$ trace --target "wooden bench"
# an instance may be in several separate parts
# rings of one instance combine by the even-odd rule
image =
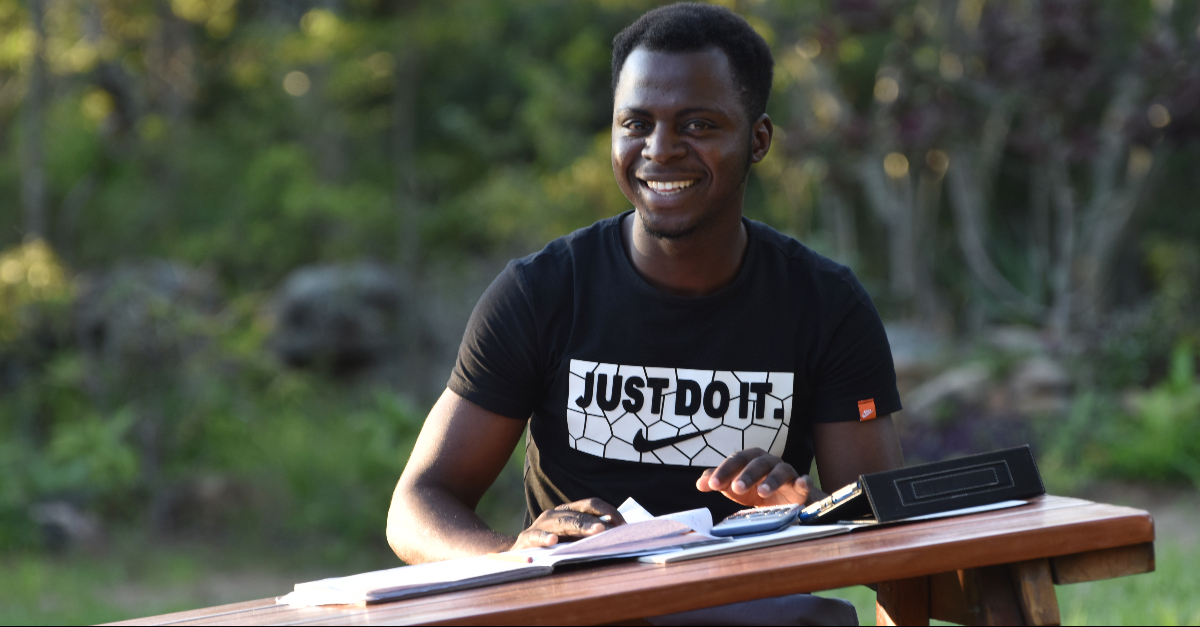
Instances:
[[[747,600],[860,585],[878,586],[877,620],[882,624],[928,624],[931,618],[966,624],[1059,624],[1059,614],[1054,586],[1153,571],[1154,525],[1146,511],[1048,495],[1027,506],[955,518],[883,527],[817,540],[660,566],[627,562],[567,570],[550,577],[371,606],[285,607],[267,599],[128,621],[130,625],[246,624],[251,625],[306,624],[645,624],[637,619]]]

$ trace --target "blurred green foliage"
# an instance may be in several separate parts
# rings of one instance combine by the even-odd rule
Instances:
[[[271,353],[271,296],[288,274],[305,265],[374,260],[418,281],[416,291],[454,290],[435,279],[531,252],[555,237],[628,208],[610,173],[610,43],[612,35],[659,0],[323,2],[303,0],[0,0],[0,552],[49,545],[30,511],[40,503],[66,501],[116,527],[146,528],[162,534],[245,535],[279,547],[315,537],[330,561],[367,551],[388,555],[382,536],[388,500],[431,400],[378,383],[338,380],[282,366]],[[1196,165],[1198,4],[1181,2],[775,1],[730,1],[773,46],[778,64],[770,112],[778,130],[772,152],[751,174],[746,212],[853,267],[885,314],[966,335],[996,321],[1049,328],[1076,375],[1078,396],[1066,418],[1041,423],[1044,475],[1067,491],[1097,476],[1200,483],[1200,391],[1193,367],[1200,340],[1200,226],[1191,189]],[[480,510],[495,527],[512,532],[523,509],[519,449]],[[943,181],[993,157],[993,178],[963,186],[982,197],[974,240]],[[161,289],[153,277],[165,265],[214,279],[210,286]],[[1013,295],[980,279],[979,250]],[[1085,248],[1111,231],[1122,245],[1095,257]],[[96,337],[88,316],[126,322]],[[1121,101],[1119,75],[1143,81]],[[1007,133],[985,152],[988,128]],[[1107,206],[1116,189],[1134,205]],[[1098,228],[1127,207],[1126,220]],[[1061,165],[1053,182],[1038,177]]]
[[[1096,477],[1193,484],[1200,489],[1200,381],[1196,376],[1196,346],[1200,345],[1200,254],[1190,242],[1176,237],[1150,236],[1143,241],[1146,270],[1155,289],[1137,306],[1112,317],[1107,324],[1089,332],[1093,339],[1074,363],[1081,387],[1065,420],[1044,422],[1041,429],[1047,444],[1043,471],[1060,490],[1069,491]]]
[[[1117,421],[1112,446],[1112,468],[1119,475],[1160,480],[1183,476],[1189,479],[1200,489],[1200,408],[1200,383],[1196,380],[1194,352],[1188,344],[1179,344],[1173,354],[1168,378],[1150,390],[1131,399],[1132,420]]]
[[[60,351],[2,398],[0,510],[21,513],[28,504],[47,498],[65,498],[100,511],[110,520],[154,525],[169,531],[200,531],[230,523],[256,523],[264,537],[326,533],[350,543],[380,544],[390,491],[420,425],[422,415],[404,399],[384,389],[351,389],[315,376],[283,369],[261,350],[265,332],[254,307],[239,302],[215,318],[195,320],[188,339],[204,342],[179,370],[154,373],[149,369],[115,372],[111,367],[98,373],[89,358],[74,351]],[[8,526],[0,536],[6,546],[30,538],[30,530]],[[205,496],[204,482],[216,482],[217,492]],[[161,315],[179,323],[181,315],[168,309]],[[28,517],[8,515],[8,519],[28,524]],[[148,510],[157,520],[139,518]],[[96,385],[110,391],[96,394]]]

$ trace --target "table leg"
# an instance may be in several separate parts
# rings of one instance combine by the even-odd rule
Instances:
[[[929,625],[930,611],[929,577],[918,577],[909,579],[880,583],[877,592],[877,625]]]
[[[1019,601],[1015,592],[1009,566],[1005,565],[998,565],[960,571],[960,579],[967,604],[970,625],[1025,625]]]
[[[1045,559],[1010,564],[1010,570],[1018,602],[1026,625],[1060,625],[1061,621],[1050,561]]]
[[[1058,625],[1060,621],[1050,562],[1044,559],[936,574],[928,577],[928,615],[932,618],[954,623],[976,625]],[[882,605],[883,589],[881,585],[880,596]]]

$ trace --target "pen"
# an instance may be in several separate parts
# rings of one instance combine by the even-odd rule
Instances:
[[[612,516],[610,515],[603,515],[599,517],[599,519],[602,523],[609,524],[612,522]]]

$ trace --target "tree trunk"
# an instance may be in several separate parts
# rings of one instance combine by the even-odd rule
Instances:
[[[419,257],[420,238],[419,233],[420,225],[415,166],[415,145],[416,93],[419,76],[419,59],[416,50],[410,46],[401,51],[397,70],[395,76],[392,131],[392,148],[395,177],[395,199],[397,215],[397,233],[398,259],[402,267],[412,274]]]
[[[826,230],[830,232],[832,240],[835,261],[853,267],[857,261],[857,227],[853,208],[845,199],[834,183],[828,181],[821,188],[819,199],[819,204]]]
[[[34,44],[28,90],[23,103],[21,121],[21,157],[20,161],[21,197],[24,213],[24,234],[27,241],[44,237],[46,230],[46,179],[43,148],[45,118],[48,90],[45,56],[46,40],[44,22],[44,0],[28,0],[30,20],[34,33]]]

